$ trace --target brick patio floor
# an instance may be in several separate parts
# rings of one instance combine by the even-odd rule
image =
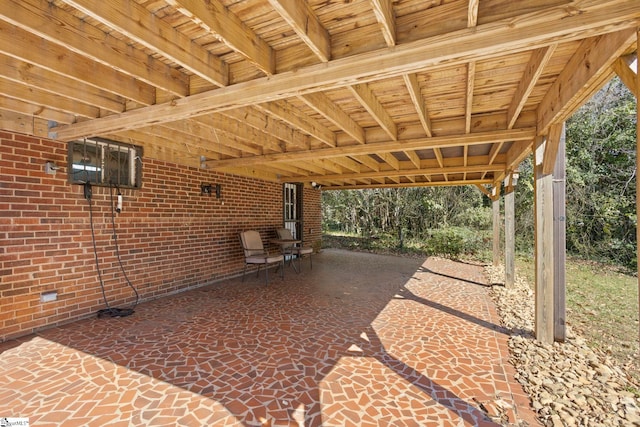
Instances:
[[[528,397],[513,377],[514,370],[508,361],[507,336],[500,326],[481,267],[439,259],[411,259],[326,249],[314,258],[313,271],[305,261],[300,275],[287,267],[284,281],[273,273],[268,287],[253,273],[242,283],[239,278],[138,305],[133,316],[122,318],[85,319],[0,346],[0,417],[28,417],[32,426],[469,426],[536,424]],[[502,423],[487,417],[503,414]]]

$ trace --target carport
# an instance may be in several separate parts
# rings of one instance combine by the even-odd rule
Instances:
[[[268,288],[257,277],[245,282],[235,279],[140,305],[135,315],[119,319],[91,318],[49,330],[13,343],[15,347],[0,353],[0,376],[8,380],[0,393],[0,413],[30,418],[31,425],[79,426],[86,425],[276,426],[281,425],[327,426],[422,425],[516,425],[521,420],[537,426],[526,395],[514,378],[507,347],[508,331],[501,329],[481,266],[464,264],[442,259],[411,259],[327,249],[315,258],[313,271],[285,275],[285,280],[275,279]]]

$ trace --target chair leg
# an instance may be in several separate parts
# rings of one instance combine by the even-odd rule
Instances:
[[[285,264],[284,257],[281,263],[282,270],[281,275],[281,277],[284,281],[284,272]]]
[[[310,268],[312,271],[313,266],[312,265],[312,254],[309,254],[310,264]]]
[[[265,264],[265,285],[268,286],[268,266],[269,265]]]
[[[243,283],[245,279],[245,276],[247,268],[247,263],[245,263],[243,272],[242,281]]]

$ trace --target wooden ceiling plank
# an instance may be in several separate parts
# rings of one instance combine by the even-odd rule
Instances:
[[[124,111],[125,106],[123,98],[114,95],[86,84],[73,80],[39,67],[35,67],[31,64],[0,54],[0,65],[1,75],[6,79],[48,92],[61,95],[60,96],[75,100],[85,104],[92,105],[111,112],[120,112]],[[60,121],[66,123],[73,123],[66,121]]]
[[[332,147],[336,147],[336,136],[332,131],[310,117],[301,117],[298,111],[285,101],[276,101],[270,103],[258,104],[256,107],[261,109],[270,114],[282,120],[292,126]]]
[[[151,105],[155,100],[155,91],[153,87],[128,76],[122,74],[112,68],[94,62],[76,53],[38,37],[4,21],[0,20],[0,52],[15,59],[41,67],[49,71],[112,93],[137,102],[144,105]]]
[[[616,73],[620,78],[627,88],[633,93],[636,98],[639,98],[638,90],[635,83],[636,79],[636,72],[630,67],[630,63],[637,59],[637,54],[629,55],[625,57],[618,58],[613,64],[613,68]]]
[[[536,136],[536,128],[528,128],[503,131],[498,131],[427,138],[421,138],[412,140],[394,141],[357,145],[291,152],[261,156],[253,158],[247,157],[240,159],[230,159],[211,163],[211,167],[226,167],[238,162],[246,164],[254,164],[273,161],[284,161],[305,160],[334,157],[385,153],[410,149],[440,148],[491,143],[506,140],[518,141],[523,140],[530,140]]]
[[[299,96],[299,98],[306,103],[306,104],[353,138],[361,144],[365,144],[365,135],[364,131],[352,118],[329,99],[325,94],[318,92]]]
[[[432,134],[431,122],[428,114],[426,104],[422,96],[420,85],[416,74],[411,73],[409,74],[404,74],[403,77],[412,102],[418,114],[421,123],[427,136],[431,138]]]
[[[603,73],[609,72],[616,59],[621,56],[635,39],[635,29],[625,30],[590,38],[584,40],[567,65],[555,81],[541,102],[538,107],[538,131],[540,135],[546,134],[552,124],[564,121],[572,110],[583,103],[596,89],[592,82],[601,78]]]
[[[468,63],[527,49],[533,49],[553,43],[579,39],[588,35],[596,35],[620,29],[633,28],[637,25],[640,15],[636,0],[584,1],[580,9],[569,11],[563,6],[553,7],[504,20],[446,34],[427,38],[389,48],[351,56],[324,64],[310,66],[264,78],[221,88],[176,100],[169,104],[160,104],[85,123],[61,126],[51,132],[51,137],[66,140],[87,135],[122,130],[143,125],[150,122],[170,121],[209,112],[295,96],[303,93],[320,91],[349,84],[361,83],[423,70]]]
[[[44,0],[3,0],[0,4],[0,18],[53,43],[58,44],[78,54],[89,58],[100,63],[105,66],[113,68],[130,76],[179,96],[188,96],[188,81],[187,76],[180,73],[166,65],[142,52],[132,49],[124,42],[108,36],[95,27],[86,24],[74,16]]]
[[[507,113],[507,124],[509,130],[513,128],[522,110],[539,79],[545,67],[551,58],[557,47],[557,43],[538,49],[533,52],[522,77],[519,82],[518,87],[513,97]]]
[[[46,107],[77,116],[89,118],[99,117],[100,111],[98,108],[85,104],[54,94],[0,77],[0,92],[2,95],[46,108]]]
[[[157,18],[142,6],[134,2],[123,3],[114,1],[74,0],[65,0],[66,3],[105,25],[123,34],[132,40],[158,53],[213,84],[220,86],[226,86],[229,81],[227,66],[219,59],[200,46],[194,43],[186,36],[177,31],[167,23]]]
[[[242,55],[251,63],[264,73],[271,76],[275,73],[275,56],[271,47],[248,27],[235,15],[217,0],[204,1],[200,0],[166,0],[166,1],[207,31],[216,35],[219,40],[232,49]]]
[[[27,115],[36,117],[40,117],[46,120],[54,121],[60,123],[73,123],[76,119],[75,115],[55,110],[50,108],[16,99],[13,99],[6,96],[0,96],[0,110],[11,111],[23,115]]]
[[[331,58],[331,42],[329,34],[323,26],[314,12],[310,7],[307,1],[291,0],[269,0],[270,4],[293,29],[300,38],[322,62],[328,62]]]
[[[392,0],[370,0],[373,10],[380,27],[387,46],[391,47],[396,45],[396,30],[395,19]]]
[[[349,89],[352,93],[371,115],[392,140],[397,140],[397,127],[392,118],[373,93],[367,84],[358,84],[356,85],[349,86]]]

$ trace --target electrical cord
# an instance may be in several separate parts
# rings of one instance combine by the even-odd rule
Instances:
[[[93,217],[93,209],[91,183],[87,181],[84,185],[84,195],[87,200],[89,205],[90,221],[90,225],[95,262],[101,289],[106,308],[98,311],[98,317],[102,317],[106,316],[111,317],[123,317],[128,316],[134,313],[134,308],[138,303],[139,299],[139,295],[137,291],[133,286],[126,275],[120,258],[118,245],[117,242],[117,235],[115,232],[115,223],[112,203],[112,225],[113,225],[117,257],[124,275],[129,285],[134,291],[136,298],[134,305],[130,308],[123,308],[111,307],[107,298],[103,279],[101,273],[97,248]]]
[[[116,256],[121,270],[126,281],[128,285],[133,291],[135,295],[135,302],[129,310],[133,311],[134,308],[138,305],[139,299],[139,294],[137,290],[133,285],[129,279],[124,268],[119,250],[119,246],[117,232],[115,222],[114,200],[113,195],[113,187],[111,184],[110,189],[111,220],[114,240]],[[118,196],[121,196],[120,189],[116,186],[118,192]]]

